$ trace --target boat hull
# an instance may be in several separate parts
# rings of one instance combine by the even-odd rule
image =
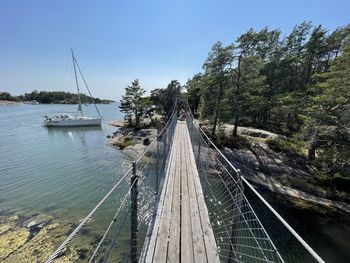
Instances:
[[[57,120],[48,120],[44,122],[44,126],[49,127],[77,127],[96,126],[101,126],[101,119],[94,119],[90,118],[92,119],[83,119]]]

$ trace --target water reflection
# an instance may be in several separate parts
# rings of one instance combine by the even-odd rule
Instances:
[[[74,143],[76,142],[76,138],[77,140],[78,138],[82,145],[86,145],[87,143],[87,133],[94,133],[97,135],[102,135],[103,133],[102,127],[98,126],[92,126],[88,127],[46,127],[46,128],[50,137],[55,136],[57,135],[65,137],[69,137],[70,140]]]

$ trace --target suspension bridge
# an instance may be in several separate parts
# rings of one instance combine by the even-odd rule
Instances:
[[[51,256],[47,259],[47,263],[59,260],[83,229],[89,227],[97,213],[105,213],[109,210],[110,218],[89,255],[89,262],[258,262],[300,262],[301,257],[306,262],[325,262],[272,207],[228,160],[195,122],[187,101],[174,103],[171,115],[157,137],[121,177],[101,200],[70,234]],[[294,240],[293,246],[270,235],[269,230],[271,225],[290,240]],[[177,114],[180,107],[185,109],[187,114],[185,121],[178,121]],[[261,204],[260,213],[253,206],[256,202]],[[120,196],[118,204],[114,203],[116,193]],[[267,228],[259,217],[262,212]]]

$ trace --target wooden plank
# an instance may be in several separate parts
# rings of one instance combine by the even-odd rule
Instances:
[[[191,162],[190,155],[191,153],[188,148],[188,145],[191,145],[190,139],[185,132],[184,142],[186,146],[185,149],[185,157],[188,177],[189,195],[191,210],[192,234],[193,247],[194,253],[194,262],[207,262],[206,251],[203,235],[201,219],[199,211],[199,205],[197,200],[196,191],[194,183],[193,163]]]
[[[164,186],[162,190],[158,205],[157,212],[154,225],[152,232],[151,238],[146,255],[145,262],[153,262],[153,258],[157,241],[159,228],[160,228],[163,209],[165,200],[166,200],[166,194],[168,189],[169,177],[169,172],[172,165],[174,156],[174,152],[176,151],[176,144],[174,143],[171,148],[171,151],[169,159],[170,159],[168,164],[167,171],[165,175]],[[174,142],[175,142],[178,135],[178,133],[176,133],[176,127],[175,129],[174,138]]]
[[[170,159],[159,203],[158,210],[150,243],[146,256],[146,262],[219,262],[219,258],[213,232],[210,223],[208,213],[198,175],[186,122],[178,121],[175,131],[173,144],[171,149]]]
[[[180,197],[181,199],[181,190],[180,179],[181,175],[180,150],[182,140],[177,140],[175,143],[179,146],[173,155],[175,155],[174,164],[176,167],[174,186],[172,202],[171,218],[170,233],[168,249],[167,262],[180,262],[180,230],[181,232],[180,225],[181,218],[180,216],[181,202]]]
[[[169,181],[167,189],[161,218],[160,225],[158,233],[154,255],[154,262],[166,262],[167,256],[167,250],[168,246],[169,234],[171,218],[171,209],[173,193],[173,188],[175,176],[174,175],[176,165],[176,161],[172,160],[169,171]],[[178,145],[174,144],[175,148],[173,155],[177,151]],[[177,133],[177,128],[176,131]]]
[[[185,152],[187,148],[184,144],[182,144],[181,151],[181,210],[181,262],[193,262],[193,253],[192,234],[192,230],[190,205],[188,183],[188,177],[186,169],[186,165],[182,165],[186,163],[185,156]],[[184,139],[185,133],[185,126],[183,122],[178,126],[181,127],[181,141],[185,140]]]
[[[206,206],[202,189],[200,182],[199,176],[195,161],[194,155],[192,149],[191,143],[189,143],[187,150],[189,153],[189,158],[192,165],[192,170],[196,193],[199,210],[202,224],[202,229],[208,262],[220,262],[216,243],[214,234],[210,223],[209,214]],[[187,135],[189,139],[189,133],[187,129]]]

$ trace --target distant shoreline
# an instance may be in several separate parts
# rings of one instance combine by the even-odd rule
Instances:
[[[23,102],[9,101],[4,100],[0,100],[0,105],[10,105],[8,106],[15,105],[19,105],[23,104]]]
[[[22,101],[19,102],[13,101],[0,100],[0,105],[10,106],[13,105],[25,105],[25,103]],[[79,103],[73,102],[75,103],[61,102],[54,102],[52,103],[40,103],[38,104],[49,105],[57,104],[62,105],[75,105]],[[116,102],[114,101],[110,101],[112,102],[108,102],[96,103],[97,104],[111,104]],[[26,104],[28,105],[30,105],[31,104]],[[91,104],[90,102],[89,104]]]
[[[60,91],[39,91],[35,90],[30,93],[26,93],[23,95],[16,96],[12,95],[8,92],[0,92],[0,101],[5,101],[22,102],[25,104],[35,104],[39,103],[46,104],[76,104],[80,101],[84,103],[108,104],[114,102],[114,100],[96,98],[85,94],[77,94],[68,92]],[[13,104],[11,103],[6,103],[6,105]]]

